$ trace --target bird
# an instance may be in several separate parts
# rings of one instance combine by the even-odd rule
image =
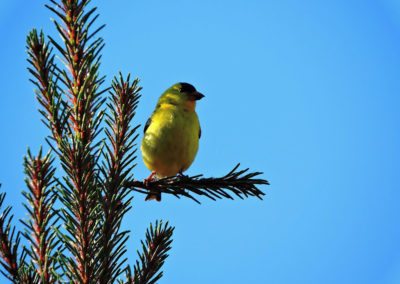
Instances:
[[[201,134],[201,129],[198,116],[196,112],[196,102],[204,97],[203,93],[198,92],[194,86],[188,83],[181,82],[175,84],[170,87],[161,95],[153,112],[144,127],[144,135],[141,144],[141,151],[144,164],[152,172],[149,177],[145,180],[145,184],[155,178],[162,178],[181,174],[189,168],[193,162],[198,151]],[[151,192],[147,195],[146,200],[154,200],[161,201],[161,192]]]

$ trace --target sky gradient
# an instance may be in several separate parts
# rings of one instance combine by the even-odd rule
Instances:
[[[154,108],[158,96],[173,83],[182,81],[194,84],[206,97],[197,106],[203,132],[198,155],[188,174],[223,175],[239,162],[255,171],[263,171],[271,186],[262,188],[267,194],[263,202],[255,199],[215,202],[203,199],[202,205],[165,196],[162,203],[144,202],[142,195],[135,194],[132,211],[126,216],[124,227],[133,231],[128,245],[130,262],[135,260],[135,251],[149,223],[157,219],[169,220],[175,229],[173,248],[164,268],[165,276],[159,283],[261,283],[265,284],[314,283],[400,284],[400,208],[399,204],[400,118],[400,3],[394,0],[262,1],[231,0],[167,1],[93,0],[101,15],[98,22],[108,24],[102,33],[106,43],[100,72],[107,77],[105,87],[119,70],[140,78],[144,91],[134,123],[144,124]],[[36,153],[49,131],[41,124],[38,109],[27,70],[25,38],[32,27],[41,28],[48,34],[56,34],[50,19],[53,15],[43,6],[48,1],[4,0],[0,2],[1,60],[0,89],[0,174],[1,190],[8,193],[6,202],[13,205],[16,218],[24,218],[21,192],[24,188],[22,162],[28,146]],[[141,179],[149,174],[139,157],[135,175]]]

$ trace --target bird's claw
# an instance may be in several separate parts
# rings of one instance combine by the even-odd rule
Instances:
[[[143,182],[146,187],[148,187],[150,182],[153,181],[156,174],[156,172],[154,171],[146,178],[145,178]]]
[[[183,174],[183,171],[182,170],[178,172],[177,177],[182,178],[187,178],[190,176]]]

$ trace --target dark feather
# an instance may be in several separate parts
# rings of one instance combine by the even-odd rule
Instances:
[[[200,140],[201,136],[201,127],[199,127],[199,136],[198,136]]]
[[[161,192],[157,193],[150,193],[146,196],[145,201],[148,201],[155,200],[159,202],[161,201]]]
[[[149,118],[146,123],[144,127],[144,134],[150,125],[151,123],[151,118]]]
[[[194,86],[188,83],[181,82],[180,84],[181,86],[180,92],[183,93],[187,93],[189,94],[195,92],[196,90]]]

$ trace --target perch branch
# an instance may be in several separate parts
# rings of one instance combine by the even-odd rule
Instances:
[[[270,184],[267,180],[256,178],[263,173],[260,172],[249,172],[249,169],[239,170],[240,163],[234,169],[224,176],[219,178],[204,178],[203,175],[187,176],[174,176],[148,182],[134,180],[125,183],[125,186],[132,189],[137,192],[145,194],[154,193],[162,193],[171,194],[179,198],[183,196],[191,199],[198,203],[201,203],[193,196],[196,195],[204,196],[213,200],[225,198],[232,199],[234,195],[242,199],[249,197],[256,197],[260,199],[265,195],[257,186],[262,185],[266,185]]]

